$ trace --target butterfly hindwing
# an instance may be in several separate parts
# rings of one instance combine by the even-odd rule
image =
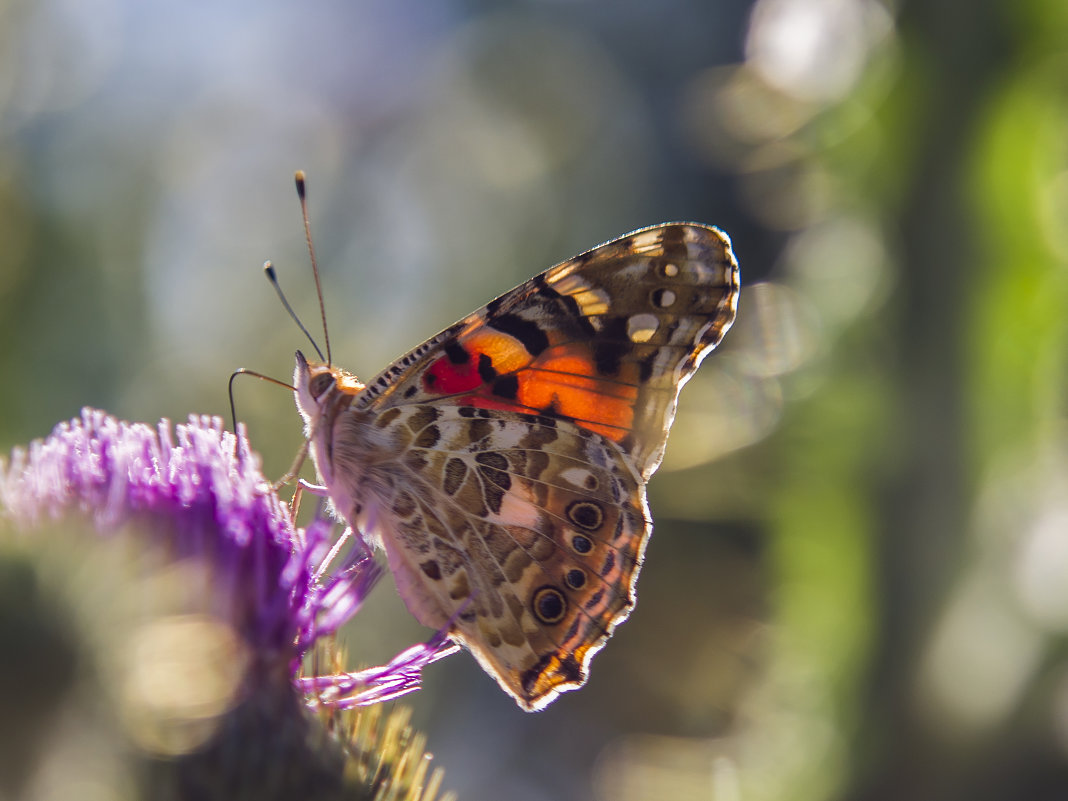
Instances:
[[[642,482],[614,445],[567,421],[470,407],[411,405],[400,410],[389,425],[393,458],[384,457],[367,480],[379,487],[373,501],[380,539],[401,592],[411,612],[428,627],[452,626],[453,634],[524,708],[544,707],[559,691],[583,684],[589,661],[634,604],[633,586],[650,526]],[[374,439],[372,418],[356,413],[342,417],[335,435],[340,442]]]

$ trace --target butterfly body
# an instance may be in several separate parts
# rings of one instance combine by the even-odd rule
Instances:
[[[738,269],[726,236],[709,226],[677,223],[640,230],[555,266],[438,334],[390,366],[366,386],[335,366],[308,363],[299,353],[294,381],[312,458],[339,516],[385,551],[403,600],[420,623],[449,631],[524,709],[541,709],[561,692],[583,685],[590,661],[634,605],[634,586],[652,524],[645,497],[646,482],[659,464],[680,389],[734,321],[739,286]]]

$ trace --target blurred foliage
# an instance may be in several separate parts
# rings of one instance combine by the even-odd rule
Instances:
[[[590,684],[534,717],[519,713],[465,655],[435,666],[413,704],[449,786],[463,799],[1030,799],[1063,797],[1068,783],[1068,465],[1065,458],[1068,272],[1068,12],[1063,2],[792,0],[581,3],[239,2],[216,6],[105,0],[0,2],[0,364],[9,381],[0,396],[0,445],[27,442],[88,403],[138,421],[226,411],[225,377],[238,365],[285,377],[301,341],[257,271],[268,257],[312,328],[316,317],[290,175],[306,169],[336,359],[365,378],[435,331],[546,266],[639,225],[686,217],[720,225],[732,235],[744,281],[738,324],[684,392],[666,462],[649,489],[656,525],[635,613],[594,663]],[[286,394],[251,381],[238,385],[237,406],[272,475],[285,472],[301,431]],[[426,635],[384,589],[350,633],[353,658],[374,664]]]

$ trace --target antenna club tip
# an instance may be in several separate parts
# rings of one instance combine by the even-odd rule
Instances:
[[[275,270],[271,260],[266,260],[263,265],[263,269],[265,273],[269,280],[274,281],[276,276]]]
[[[306,193],[306,176],[304,170],[296,170],[294,177],[297,191],[300,198],[303,199]]]

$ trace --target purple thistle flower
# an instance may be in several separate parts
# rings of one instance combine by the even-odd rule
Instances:
[[[287,506],[271,491],[241,426],[236,435],[225,431],[219,418],[194,417],[173,431],[166,420],[156,427],[122,422],[99,411],[85,409],[80,419],[58,425],[50,437],[13,452],[9,465],[0,464],[0,517],[24,542],[46,537],[86,519],[105,542],[128,535],[150,554],[149,565],[196,566],[187,575],[179,615],[168,618],[174,625],[155,628],[150,643],[171,642],[177,660],[218,637],[217,667],[232,674],[222,683],[230,692],[210,710],[217,717],[236,714],[260,728],[270,725],[271,713],[304,705],[305,693],[314,693],[313,703],[340,710],[397,697],[418,688],[422,668],[456,649],[443,635],[409,649],[383,668],[309,678],[300,674],[308,652],[354,615],[382,572],[359,537],[347,536],[334,543],[332,523],[318,518],[305,529],[294,528]],[[197,765],[212,764],[210,741],[216,730],[199,725],[200,736],[158,736],[150,741],[158,752],[174,756],[200,750]],[[143,683],[165,698],[172,686],[153,674]],[[202,696],[194,692],[198,704],[187,717],[198,720],[207,717]],[[175,636],[182,631],[193,632],[193,640]],[[221,733],[234,726],[218,723]]]

